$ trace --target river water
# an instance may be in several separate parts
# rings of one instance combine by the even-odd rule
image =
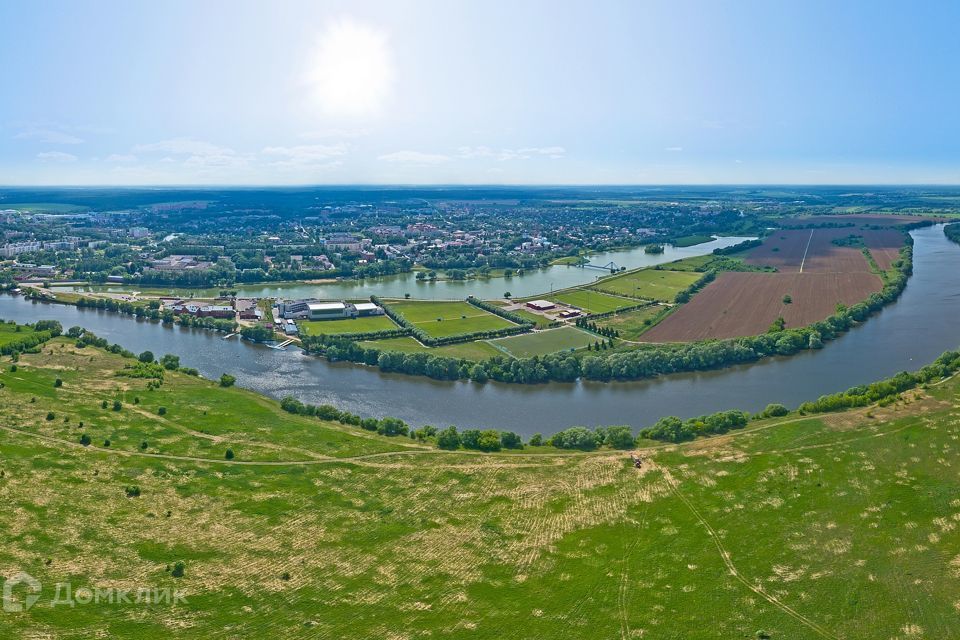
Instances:
[[[47,318],[59,320],[66,328],[78,324],[137,353],[144,350],[181,355],[183,365],[197,367],[205,377],[215,378],[225,371],[236,376],[240,385],[277,398],[290,395],[311,403],[329,403],[365,416],[395,415],[414,425],[505,428],[528,436],[536,432],[547,434],[572,425],[594,426],[624,424],[640,428],[666,415],[689,417],[726,409],[759,410],[772,401],[796,407],[801,402],[928,364],[944,351],[960,347],[960,248],[946,239],[940,226],[914,231],[914,275],[898,301],[821,350],[721,370],[624,383],[576,383],[533,386],[432,381],[426,378],[380,373],[377,369],[344,363],[331,364],[295,351],[279,351],[201,330],[165,326],[107,312],[28,301],[20,297],[0,296],[0,317],[26,323]]]
[[[373,294],[383,297],[403,298],[406,294],[418,299],[463,299],[470,295],[483,299],[501,299],[508,290],[514,297],[525,297],[588,283],[610,272],[597,269],[559,265],[539,270],[527,270],[524,275],[510,278],[496,277],[463,281],[417,281],[414,272],[361,280],[346,280],[322,284],[261,284],[239,285],[227,287],[246,297],[265,297],[343,299],[363,299]],[[715,249],[731,246],[752,238],[744,237],[721,237],[709,242],[687,247],[665,246],[662,254],[647,254],[642,247],[593,254],[589,256],[591,264],[602,266],[611,263],[631,269],[667,263],[683,258],[709,254]],[[215,296],[222,288],[200,289],[183,289],[149,286],[105,285],[92,287],[66,287],[70,291],[103,291],[115,293],[129,293],[138,289],[169,290],[171,296]]]

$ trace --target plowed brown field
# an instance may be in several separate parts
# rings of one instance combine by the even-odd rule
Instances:
[[[845,228],[838,229],[822,229],[779,230],[772,233],[761,246],[748,251],[746,259],[747,264],[772,266],[783,272],[798,272],[802,269],[803,273],[850,273],[860,271],[869,271],[869,265],[858,247],[836,246],[833,240],[854,235],[862,236],[864,244],[868,247],[881,269],[889,269],[892,262],[898,258],[899,250],[904,244],[905,238],[902,232],[895,230],[876,230]]]
[[[864,271],[849,273],[807,273],[723,273],[690,301],[642,336],[642,340],[652,342],[687,342],[715,338],[729,338],[763,334],[779,316],[784,316],[787,328],[798,328],[823,319],[833,314],[838,303],[851,305],[861,301],[873,293],[882,289],[882,281],[877,275]],[[792,304],[784,304],[784,295],[791,295]]]

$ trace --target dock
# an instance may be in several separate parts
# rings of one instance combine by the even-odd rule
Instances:
[[[293,339],[289,339],[277,345],[265,345],[273,349],[282,350],[286,350],[284,349],[295,341]]]

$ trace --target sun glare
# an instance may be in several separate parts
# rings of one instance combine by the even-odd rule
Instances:
[[[311,88],[313,97],[325,116],[351,118],[377,115],[384,108],[392,87],[394,71],[388,40],[383,30],[349,20],[339,20],[328,25],[321,35],[311,56],[307,80]]]

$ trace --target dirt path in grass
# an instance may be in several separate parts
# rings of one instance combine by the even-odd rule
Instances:
[[[751,591],[788,615],[809,628],[822,637],[834,640],[839,640],[839,636],[834,634],[784,603],[775,596],[766,592],[763,588],[752,583],[740,572],[734,563],[729,552],[724,546],[718,533],[700,513],[692,503],[679,489],[678,483],[666,467],[654,465],[654,469],[660,470],[674,495],[684,504],[707,531],[708,535],[715,545],[724,564],[732,576]]]

